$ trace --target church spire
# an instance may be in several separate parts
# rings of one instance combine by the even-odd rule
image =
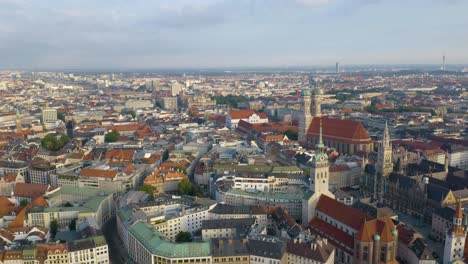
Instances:
[[[385,147],[389,147],[390,145],[390,138],[388,126],[387,121],[385,123],[385,128],[382,140],[382,145]]]
[[[323,151],[324,147],[322,135],[323,135],[322,128],[322,118],[320,118],[320,122],[319,135],[319,139],[318,143],[317,148],[321,154]]]

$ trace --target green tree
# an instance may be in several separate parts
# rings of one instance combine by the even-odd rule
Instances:
[[[162,161],[166,161],[169,157],[169,153],[166,149],[163,153],[162,157]]]
[[[51,151],[55,151],[59,150],[70,141],[70,138],[66,135],[60,135],[60,137],[56,137],[58,136],[54,134],[47,134],[41,141],[41,145],[46,149]]]
[[[121,114],[124,115],[129,115],[133,117],[131,118],[135,118],[136,116],[136,112],[133,110],[132,110],[125,109],[121,111]]]
[[[23,198],[20,202],[20,206],[25,206],[29,203],[28,200],[24,199]]]
[[[181,195],[192,195],[193,193],[193,186],[191,182],[189,180],[185,179],[180,182],[179,181],[178,188],[178,193]]]
[[[50,224],[49,228],[51,236],[53,237],[51,238],[55,238],[56,233],[57,235],[58,229],[58,221],[55,219],[51,221]]]
[[[73,219],[69,224],[68,226],[70,231],[74,231],[76,230],[76,226],[77,222],[76,219]]]
[[[153,194],[156,189],[157,188],[151,185],[145,184],[141,185],[143,186],[140,186],[139,190],[142,191],[143,191],[151,195],[153,195]]]
[[[58,112],[57,114],[57,118],[62,121],[65,122],[65,117],[66,119],[65,113],[61,112]]]
[[[182,232],[179,232],[176,236],[175,240],[177,243],[186,242],[190,242],[192,241],[191,234],[188,232],[180,231]]]
[[[291,140],[298,140],[298,132],[296,131],[291,130],[287,130],[285,133],[286,136]]]
[[[120,136],[119,132],[114,130],[115,131],[110,132],[105,135],[105,142],[114,142],[118,141],[118,140]]]

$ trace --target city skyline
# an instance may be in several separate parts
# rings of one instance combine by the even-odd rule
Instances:
[[[447,65],[468,63],[468,53],[464,44],[468,42],[468,19],[463,13],[468,7],[468,1],[458,0],[449,1],[437,0],[429,1],[415,0],[408,4],[404,1],[368,0],[351,1],[335,0],[257,1],[159,1],[151,3],[145,1],[117,2],[99,1],[81,1],[77,3],[50,1],[46,3],[23,0],[0,0],[0,69],[121,69],[210,68],[334,66],[337,61],[342,65],[393,64],[423,64],[440,65],[445,54]]]

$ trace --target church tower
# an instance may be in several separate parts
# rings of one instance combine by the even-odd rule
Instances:
[[[458,262],[463,263],[464,257],[464,251],[466,235],[466,232],[463,227],[462,223],[463,215],[462,204],[459,198],[457,205],[454,216],[453,221],[453,227],[447,232],[446,236],[444,249],[443,264],[446,264]]]
[[[312,111],[311,115],[314,117],[318,116],[322,116],[321,115],[322,91],[317,85],[313,90],[312,95]]]
[[[301,93],[302,99],[302,104],[299,122],[298,140],[300,144],[304,146],[307,145],[307,132],[311,123],[312,119],[311,112],[311,92],[309,88],[304,88]]]
[[[16,112],[16,132],[20,133],[23,129],[22,128],[22,123],[21,121],[22,117],[19,111],[19,109],[17,109]]]
[[[317,145],[317,149],[313,160],[310,172],[310,190],[316,193],[322,194],[328,191],[329,183],[329,164],[328,155],[324,151],[324,146],[322,138],[322,122],[320,119],[320,130],[319,141]]]
[[[334,194],[329,191],[329,163],[328,156],[324,150],[324,146],[322,138],[322,124],[320,119],[320,128],[319,141],[317,145],[317,149],[313,159],[310,165],[310,181],[309,190],[305,193],[302,206],[303,224],[308,223],[315,215],[315,211],[316,205],[321,195],[325,195],[331,198],[335,198]]]
[[[384,132],[381,143],[379,147],[378,152],[376,168],[376,173],[374,181],[374,199],[380,201],[378,202],[383,202],[383,196],[385,192],[386,186],[386,182],[389,175],[393,172],[392,153],[392,146],[390,142],[390,138],[389,131],[387,123],[386,122]]]

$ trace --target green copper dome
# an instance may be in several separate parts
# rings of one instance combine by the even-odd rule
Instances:
[[[375,241],[379,241],[381,239],[379,235],[377,233],[375,236],[374,234],[374,239]]]
[[[302,89],[301,94],[303,96],[310,96],[311,94],[311,90],[309,89]]]

